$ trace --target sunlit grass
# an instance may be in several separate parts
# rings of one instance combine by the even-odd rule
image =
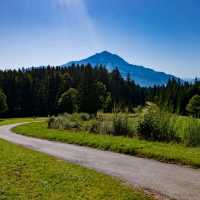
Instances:
[[[77,165],[62,161],[44,154],[40,153],[0,140],[0,199],[11,200],[64,200],[137,200],[150,200],[150,197],[145,196],[142,191],[135,190],[108,176],[79,166]]]
[[[170,162],[177,163],[194,166],[195,167],[200,167],[200,148],[192,148],[186,147],[181,144],[169,143],[153,142],[142,140],[137,139],[139,138],[129,138],[121,136],[101,135],[96,134],[92,134],[85,132],[76,132],[64,130],[48,129],[46,121],[41,123],[35,123],[24,125],[19,126],[14,129],[15,132],[25,135],[30,136],[51,140],[88,146],[100,149],[123,153],[132,155],[136,155],[144,157],[151,158],[165,162]]]
[[[0,126],[11,124],[13,124],[27,122],[42,121],[47,120],[47,118],[37,117],[39,118],[33,118],[29,117],[31,118],[0,118]]]

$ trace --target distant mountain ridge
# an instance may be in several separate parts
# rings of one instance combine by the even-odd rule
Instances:
[[[187,82],[194,84],[196,80],[197,81],[200,81],[200,78],[198,77],[194,78],[185,78],[184,80]]]
[[[85,65],[89,63],[90,64],[94,67],[101,64],[105,66],[109,72],[110,71],[111,71],[117,67],[124,78],[126,77],[129,72],[130,75],[132,80],[133,79],[138,85],[149,87],[149,86],[160,85],[166,84],[168,80],[173,78],[178,79],[178,78],[172,75],[164,73],[165,72],[159,72],[152,69],[137,65],[130,64],[124,60],[124,59],[119,56],[115,54],[113,54],[107,51],[102,51],[104,52],[98,53],[87,58],[79,61],[71,61],[61,66],[63,66],[67,67],[73,64],[83,64]]]

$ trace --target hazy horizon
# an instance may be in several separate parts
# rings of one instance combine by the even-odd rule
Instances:
[[[172,2],[165,0],[155,0],[151,1],[141,0],[127,0],[125,4],[123,0],[113,0],[44,0],[20,0],[16,1],[8,0],[2,0],[0,4],[0,42],[1,46],[0,53],[0,68],[26,67],[48,65],[60,65],[70,61],[79,60],[86,58],[96,53],[106,50],[120,56],[128,62],[132,64],[142,65],[160,71],[175,75],[182,78],[189,78],[200,77],[200,61],[199,57],[200,47],[200,15],[199,11],[200,7],[200,2],[197,0],[176,0]]]

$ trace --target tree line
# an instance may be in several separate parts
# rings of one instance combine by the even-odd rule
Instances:
[[[145,101],[145,90],[134,83],[128,76],[126,81],[121,76],[119,71],[117,68],[109,73],[104,66],[100,66],[93,68],[89,64],[84,66],[77,65],[73,65],[67,68],[65,67],[45,67],[25,69],[0,71],[0,87],[7,98],[7,103],[8,107],[7,111],[1,114],[1,116],[9,117],[26,116],[44,116],[56,114],[60,112],[71,112],[75,111],[82,112],[94,113],[98,110],[103,110],[107,112],[111,111],[114,104],[120,105],[122,107],[131,107],[139,105],[144,105]]]
[[[74,64],[69,67],[44,67],[24,69],[14,70],[8,70],[0,71],[0,86],[1,90],[0,95],[0,104],[1,117],[14,117],[37,116],[42,116],[53,115],[65,112],[80,112],[95,113],[99,110],[107,112],[111,112],[113,107],[117,106],[125,110],[133,111],[133,108],[140,105],[144,105],[146,101],[151,101],[156,103],[162,108],[178,114],[185,115],[192,114],[197,117],[200,116],[200,83],[196,80],[194,84],[189,83],[174,79],[169,80],[166,85],[147,88],[141,87],[131,80],[129,75],[124,79],[117,68],[110,72],[103,66],[100,65],[93,68],[90,64],[86,65],[74,65]]]
[[[167,84],[162,86],[154,86],[153,88],[149,88],[149,93],[148,98],[149,100],[154,102],[162,108],[169,111],[173,113],[176,113],[182,115],[192,115],[195,117],[200,117],[200,81],[195,80],[195,83],[191,83],[180,81],[182,80],[170,79]]]

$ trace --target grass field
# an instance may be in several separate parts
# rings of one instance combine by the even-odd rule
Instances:
[[[10,118],[2,119],[1,117],[0,122],[0,126],[11,124],[14,124],[24,122],[31,122],[44,120],[47,118],[43,118],[39,117],[41,118]]]
[[[186,147],[181,144],[167,143],[144,141],[146,140],[140,140],[136,138],[130,138],[117,136],[103,135],[93,134],[85,132],[78,132],[68,131],[53,129],[47,129],[47,122],[42,122],[40,123],[35,123],[24,125],[19,126],[14,129],[14,131],[20,134],[51,140],[88,146],[104,150],[108,150],[132,155],[138,155],[138,156],[151,158],[165,162],[170,162],[188,165],[195,167],[200,167],[200,148],[196,148]]]
[[[102,174],[82,167],[59,160],[41,153],[35,152],[7,142],[0,140],[0,199],[3,200],[46,200],[94,200],[148,200],[153,199],[146,195],[141,191],[135,190],[125,185],[111,177]]]

